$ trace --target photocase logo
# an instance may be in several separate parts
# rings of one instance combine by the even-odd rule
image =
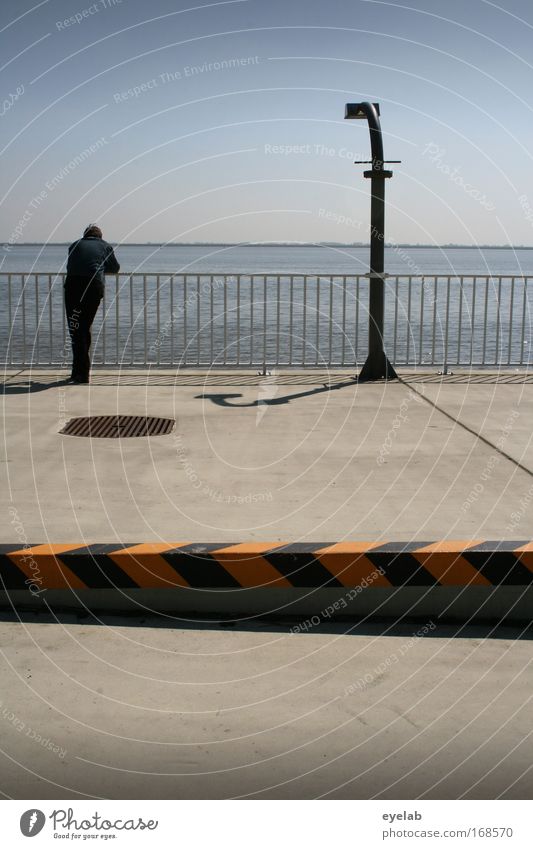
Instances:
[[[20,819],[20,828],[23,835],[27,837],[32,837],[36,835],[41,831],[45,824],[46,820],[45,814],[41,811],[37,809],[30,809],[23,813]]]

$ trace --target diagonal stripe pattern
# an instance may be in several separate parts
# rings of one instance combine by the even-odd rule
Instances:
[[[255,588],[392,588],[406,586],[430,587],[439,586],[530,586],[533,582],[533,541],[455,541],[444,540],[429,542],[378,542],[266,543],[192,543],[182,542],[127,544],[66,544],[0,545],[0,590],[36,589],[133,589],[137,588],[168,589],[174,588],[231,591]]]

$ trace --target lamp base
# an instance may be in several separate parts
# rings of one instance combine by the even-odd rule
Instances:
[[[384,352],[376,354],[370,354],[364,364],[357,378],[357,382],[363,382],[379,380],[394,380],[399,378],[393,367],[388,360]]]

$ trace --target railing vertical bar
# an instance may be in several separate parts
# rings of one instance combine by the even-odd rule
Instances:
[[[156,274],[156,337],[159,343],[156,347],[157,347],[156,365],[160,365],[160,351],[161,347],[160,330],[160,274]]]
[[[332,349],[333,327],[333,302],[334,282],[334,278],[330,276],[330,290],[329,313],[329,351],[328,360],[329,358],[328,366],[331,367],[332,363]]]
[[[144,329],[143,327],[144,335],[144,361],[146,365],[147,359],[147,283],[146,274],[143,274],[143,309]]]
[[[22,289],[21,293],[22,305],[23,335],[23,364],[26,365],[26,319],[25,298],[26,278],[25,274],[21,276],[22,282]]]
[[[294,280],[293,275],[290,275],[290,279],[289,296],[290,300],[289,307],[289,365],[292,365],[293,338],[293,284]]]
[[[213,279],[213,275],[210,275],[210,351],[210,358],[211,364],[213,364],[214,348],[214,300]],[[225,345],[226,341],[225,336],[225,305],[226,288],[224,285],[224,361],[225,363]]]
[[[170,296],[170,364],[174,366],[174,298],[174,275],[172,274],[169,279],[170,289],[169,298]]]
[[[197,303],[196,316],[197,358],[197,365],[200,366],[200,342],[201,324],[200,301],[200,277],[199,273],[196,277],[196,301]]]
[[[105,285],[103,290],[102,309],[102,315],[103,315],[101,328],[102,340],[102,355],[103,365],[107,364],[106,353],[106,344],[107,306],[106,307],[107,300],[106,289]],[[145,353],[145,362],[146,360],[146,351]]]
[[[341,362],[344,367],[345,363],[346,334],[346,307],[347,285],[347,280],[346,276],[342,276],[342,284],[343,288],[342,295],[342,332],[341,355]]]
[[[412,279],[410,276],[408,279],[408,299],[407,322],[407,328],[406,351],[406,365],[409,365],[410,346],[411,324],[412,291]]]
[[[514,308],[514,301],[515,279],[514,275],[511,279],[510,306],[509,315],[509,327],[508,348],[508,352],[507,365],[511,365],[512,339],[513,316]]]
[[[130,311],[130,323],[131,345],[131,363],[133,366],[135,359],[134,334],[134,301],[133,280],[133,276],[131,273],[129,276],[129,289]]]
[[[250,277],[251,298],[250,305],[250,360],[249,364],[253,366],[254,342],[254,276],[253,273]]]
[[[395,292],[394,315],[393,340],[393,363],[396,363],[397,357],[397,339],[398,317],[398,305],[399,283],[399,278],[397,275],[395,278]]]
[[[302,365],[306,365],[306,329],[307,307],[307,275],[304,275],[303,282],[303,337],[302,360]]]
[[[355,325],[355,358],[357,363],[358,348],[359,342],[359,307],[360,285],[360,278],[358,274],[355,279],[356,283],[356,302]]]
[[[62,342],[63,346],[62,350],[65,351],[66,345],[66,317],[65,294],[65,286],[64,288],[65,279],[62,274],[61,296],[62,308],[61,307],[62,323]]]
[[[438,288],[438,276],[434,276],[434,289],[433,296],[434,300],[433,305],[433,318],[432,341],[432,352],[431,365],[435,365],[436,345],[436,336],[437,314]]]
[[[448,373],[448,355],[449,333],[449,325],[450,295],[451,279],[449,275],[447,278],[446,310],[445,315],[445,331],[444,352],[444,356],[443,373],[446,374]]]
[[[186,367],[188,356],[188,343],[187,320],[187,287],[188,279],[186,273],[183,277],[183,305],[184,325],[183,348],[182,362]]]
[[[266,374],[267,350],[267,278],[265,274],[263,277],[263,374]]]
[[[50,361],[50,365],[54,364],[53,363],[53,326],[52,293],[52,275],[48,273],[48,303],[49,325],[49,339]]]
[[[224,347],[223,361],[225,365],[227,362],[227,316],[228,312],[227,305],[227,301],[228,283],[227,278],[224,278],[223,300],[224,302],[224,339],[223,341]]]
[[[485,279],[485,294],[484,317],[483,337],[482,358],[482,365],[485,365],[486,344],[487,330],[488,304],[488,294],[489,280],[488,275]]]
[[[119,359],[120,355],[119,350],[119,323],[120,319],[119,308],[119,300],[120,284],[118,274],[115,277],[116,284],[115,291],[115,320],[116,324],[115,331],[115,345],[116,361],[118,365]]]
[[[460,363],[461,348],[462,326],[462,315],[463,307],[464,285],[464,280],[462,275],[459,279],[460,280],[459,289],[459,303],[458,326],[458,335],[457,358],[457,365],[461,364]]]
[[[281,323],[281,296],[280,275],[277,275],[277,308],[276,331],[276,366],[279,366],[280,352],[280,345]]]
[[[240,309],[240,303],[241,276],[240,273],[237,277],[237,365],[240,365],[240,342],[241,332]]]
[[[474,349],[475,323],[476,296],[477,284],[477,276],[474,276],[472,280],[472,296],[471,319],[471,331],[470,354],[470,365],[473,365]]]
[[[421,281],[420,308],[420,317],[419,340],[419,352],[418,363],[421,365],[423,361],[423,333],[424,311],[425,280],[425,276],[422,276]]]
[[[35,301],[35,356],[37,364],[39,364],[40,356],[40,328],[39,300],[38,283],[38,279],[39,275],[35,272],[34,277]]]
[[[9,364],[12,365],[13,363],[13,344],[14,340],[13,325],[12,300],[12,277],[11,273],[8,273],[8,305],[9,327],[8,331],[9,335]]]
[[[498,279],[497,313],[496,318],[496,337],[495,356],[495,360],[494,365],[498,364],[498,360],[500,353],[500,338],[501,316],[501,298],[502,280],[501,275]]]
[[[525,326],[527,307],[527,277],[523,277],[523,282],[524,286],[523,291],[522,317],[521,336],[520,361],[520,365],[523,365],[524,359],[525,337]],[[529,356],[528,361],[529,363]]]
[[[316,282],[316,323],[315,346],[315,365],[318,366],[319,359],[320,339],[320,282],[321,278],[320,275],[317,275]]]

